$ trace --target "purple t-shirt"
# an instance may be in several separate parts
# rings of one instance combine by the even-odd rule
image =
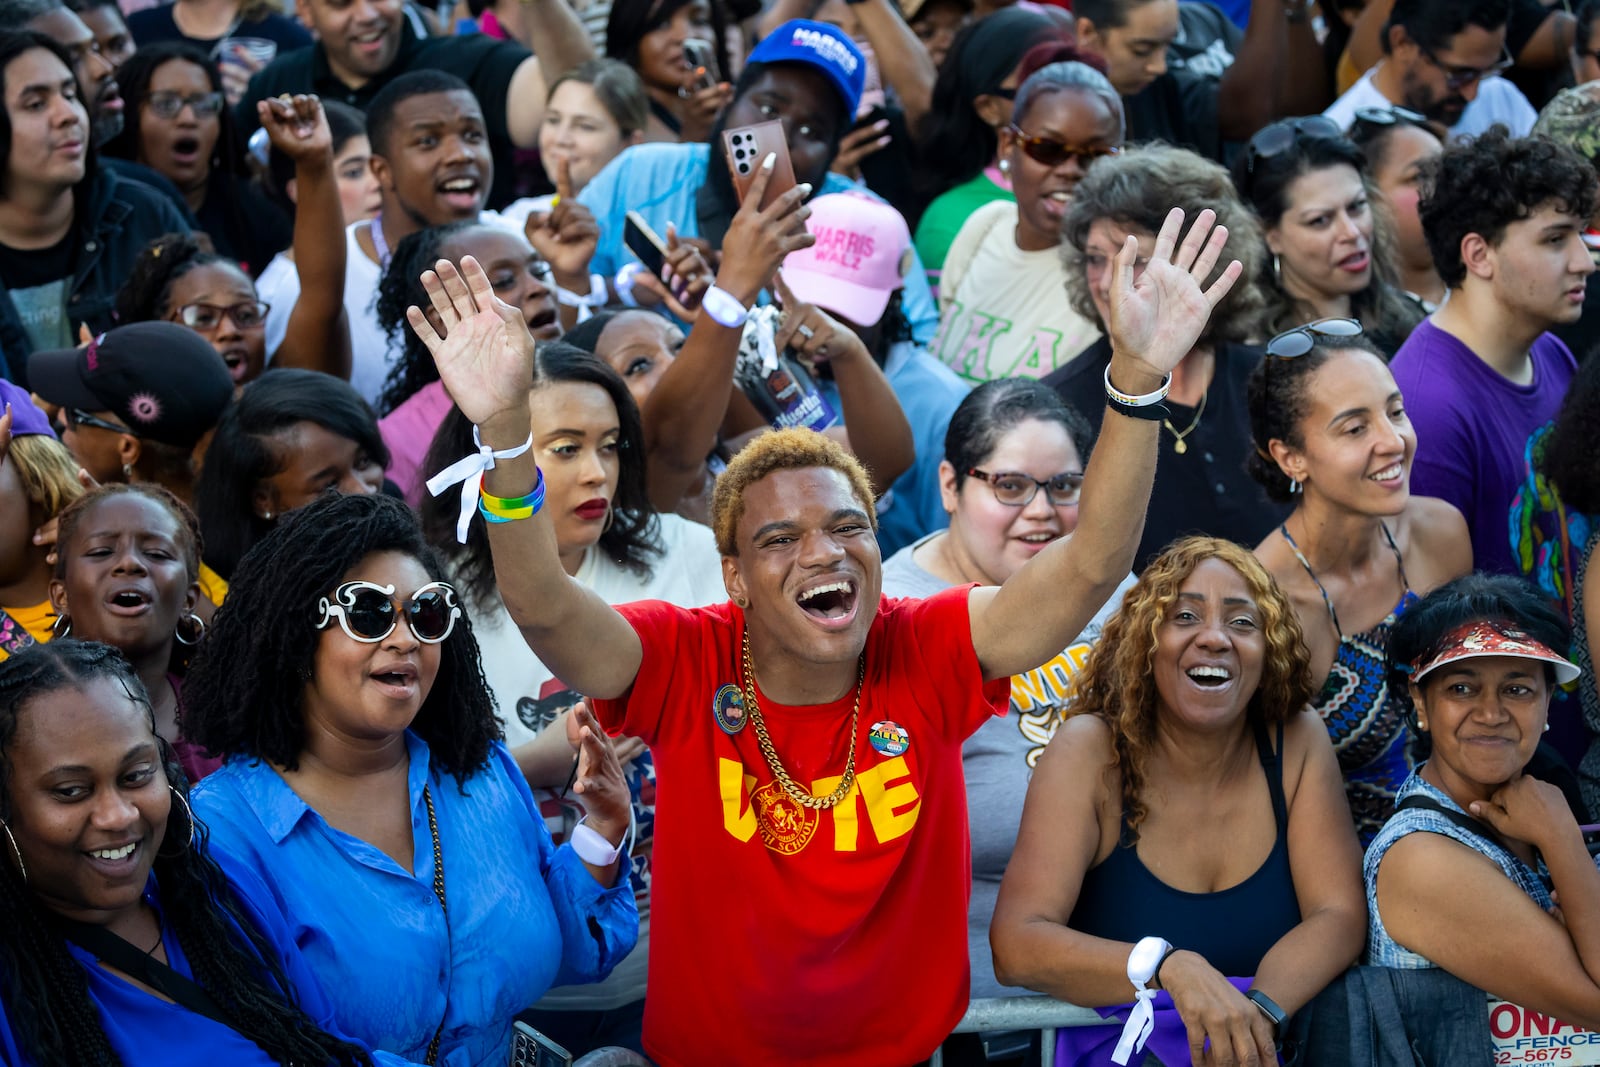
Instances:
[[[1574,356],[1561,340],[1546,332],[1532,344],[1533,381],[1528,385],[1515,385],[1485,363],[1459,339],[1435,326],[1430,318],[1418,326],[1393,357],[1390,366],[1419,439],[1410,488],[1416,494],[1442,498],[1460,510],[1468,523],[1477,570],[1523,576],[1532,574],[1541,546],[1560,542],[1559,516],[1534,488],[1529,458],[1536,436],[1553,421],[1576,370]]]

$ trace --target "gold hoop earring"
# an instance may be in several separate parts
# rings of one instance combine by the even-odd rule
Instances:
[[[195,826],[195,820],[192,810],[183,794],[169,784],[169,789],[174,797],[183,807],[188,824],[188,836],[183,846],[174,852],[168,853],[161,852],[158,848],[157,855],[166,858],[174,858],[181,855],[193,846],[196,831]],[[167,844],[164,838],[163,845]]]
[[[71,636],[71,620],[68,614],[60,614],[52,624],[51,629],[52,639],[65,639]]]
[[[0,821],[0,828],[3,828],[12,848],[23,883],[26,884],[28,880],[25,864],[16,841],[8,825],[4,821]]]
[[[196,614],[192,612],[179,620],[174,632],[174,638],[181,644],[188,647],[196,646],[203,640],[206,630],[206,625],[203,619]],[[188,623],[193,635],[192,637],[186,637],[184,631],[184,623]]]

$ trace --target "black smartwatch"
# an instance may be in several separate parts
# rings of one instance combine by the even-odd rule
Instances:
[[[1280,1050],[1287,1035],[1289,1023],[1289,1016],[1275,1001],[1258,989],[1252,988],[1245,994],[1273,1024],[1276,1044]]]

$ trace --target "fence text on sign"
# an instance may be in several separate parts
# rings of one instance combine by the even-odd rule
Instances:
[[[1494,1047],[1495,1065],[1547,1063],[1561,1064],[1565,1067],[1600,1067],[1600,1034],[1508,1002],[1491,998],[1488,1005],[1490,1030]]]

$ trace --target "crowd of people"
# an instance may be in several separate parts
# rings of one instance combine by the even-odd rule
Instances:
[[[1570,1030],[1600,1030],[1600,704],[1592,657],[1600,635],[1600,357],[1600,0],[455,0],[0,0],[0,1065],[506,1064],[524,1041],[659,1067],[1101,1064],[1492,1063],[1496,1002]],[[1031,995],[1096,1011],[1043,1047],[1039,1031],[954,1033],[973,1000]]]

